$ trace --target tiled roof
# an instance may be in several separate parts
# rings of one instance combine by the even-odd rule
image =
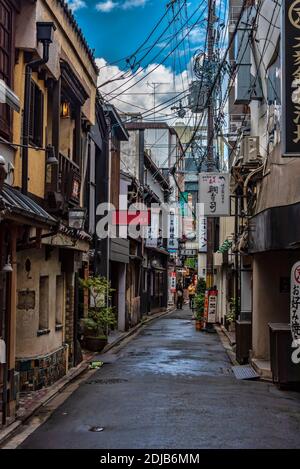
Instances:
[[[93,50],[90,48],[85,38],[81,29],[78,24],[72,11],[68,6],[68,3],[64,0],[56,0],[59,5],[63,8],[64,12],[65,13],[73,28],[77,34],[85,49],[87,54],[93,65],[95,71],[98,73],[98,68],[95,59]]]
[[[46,223],[53,225],[58,223],[55,218],[54,218],[39,205],[28,196],[24,195],[20,191],[5,184],[2,191],[0,193],[0,207],[5,210],[21,215],[27,218],[35,219],[38,221]]]

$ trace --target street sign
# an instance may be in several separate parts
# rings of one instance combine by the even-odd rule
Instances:
[[[200,173],[199,178],[199,202],[204,205],[204,216],[214,217],[225,216],[230,216],[230,208],[229,177],[229,173],[222,173],[212,172],[210,173]]]

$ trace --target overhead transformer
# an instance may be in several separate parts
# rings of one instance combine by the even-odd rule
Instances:
[[[208,106],[210,95],[213,100],[217,101],[220,94],[223,74],[225,73],[225,66],[223,71],[218,79],[219,83],[215,86],[213,92],[210,94],[211,87],[214,82],[215,78],[219,72],[220,64],[220,59],[216,54],[212,59],[208,59],[204,52],[199,52],[194,58],[194,72],[197,79],[192,81],[189,86],[188,107],[194,113],[203,113]]]

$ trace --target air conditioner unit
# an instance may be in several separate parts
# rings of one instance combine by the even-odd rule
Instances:
[[[253,162],[258,160],[259,158],[259,137],[247,136],[246,135],[243,139],[242,147],[243,157],[243,163],[245,164]]]

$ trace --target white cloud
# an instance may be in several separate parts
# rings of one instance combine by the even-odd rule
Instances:
[[[86,2],[83,0],[69,0],[68,3],[69,7],[74,11],[78,10],[87,6]]]
[[[104,13],[108,13],[115,9],[115,8],[119,6],[119,3],[115,2],[111,0],[106,0],[105,2],[101,2],[96,4],[96,9]]]
[[[138,7],[145,6],[148,0],[124,0],[126,1],[122,4],[121,8],[125,10],[132,9]]]
[[[194,44],[199,44],[204,42],[206,37],[206,29],[200,26],[195,26],[189,33],[189,38],[191,43]]]
[[[139,7],[144,7],[148,1],[149,0],[126,0],[122,3],[113,1],[114,0],[105,0],[107,1],[103,1],[96,4],[96,9],[101,12],[104,13],[108,13],[112,11],[117,8],[124,10],[128,10]],[[82,0],[78,0],[76,1],[80,1]]]
[[[151,64],[145,68],[140,68],[135,76],[127,74],[125,79],[114,81],[100,88],[100,91],[106,99],[116,106],[117,109],[123,112],[142,113],[148,110],[152,110],[154,102],[152,83],[163,83],[156,86],[156,107],[189,87],[187,86],[191,80],[190,73],[186,70],[174,76],[171,68],[161,65]],[[100,70],[98,82],[99,85],[108,81],[122,75],[122,71],[117,65],[108,65],[104,58],[95,59]],[[172,114],[176,121],[176,114],[170,109],[174,105],[171,101],[164,110],[157,110],[156,119],[168,117]],[[153,114],[145,117],[148,119],[153,119]],[[183,105],[186,105],[186,99],[183,99]],[[130,85],[134,85],[133,87],[127,90]],[[112,97],[120,94],[120,96],[114,98]],[[125,82],[132,77],[128,83]],[[145,76],[150,72],[150,76]],[[173,120],[167,122],[171,124]],[[145,77],[142,81],[138,80]]]

